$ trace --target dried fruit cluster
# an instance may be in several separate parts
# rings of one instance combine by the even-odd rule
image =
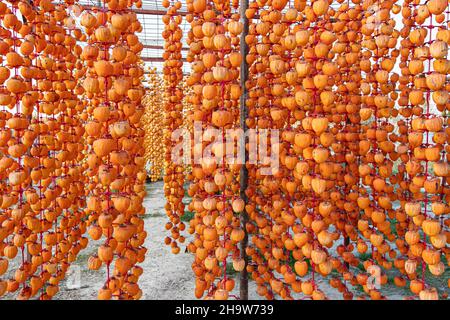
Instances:
[[[188,174],[189,185],[187,192],[192,199],[188,205],[188,210],[194,213],[194,218],[190,221],[188,232],[194,235],[194,239],[188,245],[188,250],[196,255],[192,266],[196,277],[195,295],[199,298],[206,294],[206,298],[227,299],[234,286],[234,280],[227,276],[227,261],[231,259],[236,270],[241,271],[244,267],[244,263],[240,256],[238,245],[245,235],[238,215],[244,209],[243,202],[239,197],[239,164],[230,165],[225,162],[225,134],[223,130],[234,128],[238,125],[240,89],[239,80],[239,68],[241,61],[239,50],[239,37],[243,27],[237,12],[238,3],[225,1],[209,2],[201,0],[186,3],[189,14],[185,17],[192,26],[186,41],[190,48],[186,60],[192,63],[192,72],[186,79],[186,86],[192,89],[186,100],[193,109],[187,111],[186,115],[189,122],[188,129],[192,132],[196,130],[193,126],[196,121],[202,126],[202,143],[192,138],[191,170]],[[210,157],[202,158],[205,148],[213,140],[214,132],[219,132]],[[184,229],[183,223],[174,235],[172,224],[168,224],[174,239],[184,240],[178,233]],[[179,185],[179,202],[184,195],[183,185]]]
[[[140,127],[140,119],[144,111],[141,102],[143,91],[141,82],[143,73],[139,60],[139,52],[143,49],[135,33],[141,30],[140,22],[128,8],[134,3],[110,1],[100,9],[80,15],[82,7],[68,3],[55,4],[48,0],[34,1],[0,1],[1,34],[0,49],[1,161],[0,276],[6,275],[7,280],[0,280],[0,294],[19,292],[17,299],[28,299],[37,296],[41,299],[50,299],[58,293],[60,283],[66,276],[71,264],[88,244],[87,231],[94,240],[106,235],[106,243],[99,248],[99,255],[89,259],[89,268],[98,269],[104,262],[108,267],[108,280],[99,294],[100,298],[139,298],[141,292],[136,283],[143,270],[135,264],[144,260],[145,250],[142,246],[146,236],[140,216],[144,213],[141,201],[145,195],[144,183],[146,176],[144,169],[143,131]],[[109,274],[109,267],[114,258],[114,270]],[[77,42],[88,41],[82,48]],[[82,24],[82,30],[76,26],[78,20]]]
[[[165,150],[164,147],[164,117],[163,108],[164,104],[163,97],[159,92],[163,87],[163,79],[159,76],[154,69],[151,69],[147,75],[148,86],[146,89],[146,94],[141,102],[146,110],[141,120],[143,129],[145,132],[144,141],[145,155],[144,155],[147,173],[151,181],[157,181],[162,179],[163,175]]]
[[[330,286],[340,292],[345,299],[360,298],[384,299],[383,286],[388,283],[388,272],[396,274],[392,282],[399,287],[409,286],[413,294],[421,299],[436,299],[447,295],[435,282],[443,275],[448,264],[449,219],[448,154],[449,149],[448,46],[450,42],[448,0],[395,2],[390,0],[340,1],[317,0],[312,2],[279,0],[251,2],[245,13],[249,21],[249,33],[244,37],[250,51],[245,58],[238,53],[239,39],[243,26],[235,12],[239,4],[235,2],[195,0],[186,2],[189,13],[186,18],[191,25],[187,41],[189,51],[187,59],[193,68],[186,84],[194,90],[187,98],[193,109],[188,121],[203,121],[203,142],[192,142],[192,158],[202,155],[215,129],[236,127],[239,114],[239,98],[243,89],[238,84],[241,58],[249,64],[249,77],[246,83],[248,116],[245,120],[248,128],[278,130],[280,141],[271,138],[265,154],[277,153],[280,160],[279,168],[247,163],[248,174],[247,203],[237,197],[239,190],[238,167],[205,158],[193,165],[187,194],[193,198],[187,209],[195,213],[188,231],[194,234],[194,241],[187,246],[195,255],[196,295],[200,298],[207,289],[207,297],[226,298],[232,285],[221,270],[228,256],[232,256],[239,271],[243,268],[236,245],[247,231],[252,243],[246,250],[251,262],[245,267],[256,282],[258,294],[269,299],[279,296],[285,299],[301,298],[324,299]],[[243,229],[236,214],[245,208],[250,220]],[[219,142],[212,147],[213,156],[221,159],[224,155],[223,145]],[[381,287],[370,286],[374,274]],[[364,294],[358,293],[356,287],[362,287]],[[427,268],[432,276],[426,277]]]
[[[421,4],[405,2],[403,8],[392,1],[334,2],[320,0],[309,3],[297,1],[287,9],[287,1],[273,1],[269,3],[252,3],[246,13],[248,18],[260,17],[251,25],[247,40],[251,50],[246,60],[250,62],[248,127],[281,129],[281,141],[279,145],[281,165],[271,176],[260,176],[260,167],[249,166],[248,211],[252,222],[246,230],[255,230],[247,252],[253,259],[248,268],[258,285],[258,293],[268,298],[278,295],[288,299],[298,297],[297,292],[313,299],[327,298],[319,283],[325,279],[347,299],[353,298],[357,285],[372,299],[384,298],[382,289],[370,286],[370,275],[377,274],[380,285],[386,285],[388,270],[397,268],[394,284],[401,287],[410,284],[411,291],[422,299],[437,299],[438,291],[425,277],[426,265],[434,276],[442,275],[445,269],[440,257],[444,255],[448,262],[448,196],[448,136],[446,111],[449,107],[447,71],[448,21],[442,15],[449,8],[446,1],[431,1]],[[394,17],[402,12],[403,28],[397,29]],[[422,264],[422,270],[418,273],[416,266]],[[340,276],[329,276],[335,270]],[[364,271],[357,268],[362,261]]]
[[[0,69],[1,140],[0,163],[1,188],[0,239],[0,276],[7,275],[7,280],[0,279],[0,296],[18,292],[17,299],[27,299],[37,296],[41,299],[49,299],[57,293],[59,284],[80,250],[86,247],[88,240],[83,235],[86,229],[84,206],[84,179],[79,162],[83,160],[83,131],[80,114],[83,107],[78,98],[79,89],[78,82],[81,66],[77,59],[81,49],[77,42],[81,37],[79,30],[74,29],[65,4],[54,5],[51,1],[44,0],[37,2],[17,1],[0,3],[0,10],[2,39],[0,43],[1,64]]]
[[[89,178],[87,203],[89,234],[93,240],[99,240],[103,235],[105,239],[97,254],[89,258],[89,268],[96,271],[105,263],[107,272],[107,278],[98,295],[99,299],[138,299],[143,294],[137,283],[143,269],[136,265],[145,259],[146,249],[142,246],[146,237],[142,216],[145,212],[142,203],[145,193],[144,183],[146,178],[143,142],[145,134],[139,123],[144,111],[141,101],[144,94],[142,83],[143,69],[139,64],[139,52],[144,48],[135,33],[141,31],[142,27],[135,13],[128,9],[134,2],[104,1],[101,8],[83,12],[81,22],[88,36],[87,44],[83,49],[82,57],[87,68],[83,85],[87,99],[85,128],[88,138],[87,174]]]
[[[181,161],[172,161],[172,151],[178,141],[172,138],[172,134],[177,132],[183,125],[183,93],[182,86],[183,74],[182,67],[183,65],[181,52],[182,48],[181,40],[183,35],[180,26],[183,17],[177,14],[181,6],[180,2],[171,3],[167,0],[162,3],[167,8],[167,14],[163,16],[163,20],[165,27],[162,35],[165,42],[165,51],[163,55],[164,61],[163,74],[165,85],[164,122],[165,130],[164,134],[165,154],[165,162],[164,191],[167,201],[165,207],[166,213],[170,220],[166,225],[166,229],[171,231],[171,237],[166,237],[165,243],[171,246],[173,253],[177,254],[180,250],[177,242],[184,243],[184,237],[180,235],[180,231],[184,230],[185,226],[181,219],[184,212],[185,205],[182,201],[185,193],[184,188],[184,167]],[[184,155],[180,155],[181,159]]]

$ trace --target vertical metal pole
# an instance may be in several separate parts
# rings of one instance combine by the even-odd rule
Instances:
[[[348,235],[344,236],[344,244],[346,248],[348,248],[346,247],[350,244],[350,240],[348,236],[346,236]],[[350,272],[350,264],[347,262],[344,263],[344,264],[348,272],[349,270]]]
[[[240,196],[246,205],[248,200],[245,192],[248,184],[248,172],[246,166],[248,158],[248,153],[245,147],[246,143],[245,133],[247,130],[246,120],[248,113],[246,105],[247,94],[246,82],[248,78],[248,65],[246,59],[249,49],[245,40],[249,30],[249,23],[245,13],[249,4],[248,0],[240,0],[240,16],[244,26],[240,39],[240,51],[242,59],[240,67],[240,85],[241,89],[240,106],[240,126],[243,131],[242,139],[241,141],[244,154],[244,162],[240,170]],[[248,274],[247,269],[248,261],[248,257],[246,253],[246,249],[248,244],[248,234],[246,230],[246,225],[248,221],[248,216],[245,210],[241,214],[241,223],[245,232],[245,236],[241,243],[241,258],[243,258],[246,266],[240,274],[240,298],[243,300],[248,300]]]

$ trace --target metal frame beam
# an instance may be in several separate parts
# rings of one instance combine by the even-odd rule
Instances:
[[[132,11],[137,14],[152,15],[166,15],[168,11],[164,10],[150,9],[134,8],[136,9],[129,9],[127,10]],[[88,10],[99,10],[103,8],[99,6],[89,5],[82,5],[83,9]],[[185,11],[178,11],[177,14],[183,16],[185,16],[189,13]],[[109,11],[113,11],[115,10],[111,10]]]
[[[164,47],[160,45],[143,45],[143,48],[152,49],[159,49],[164,50]],[[180,50],[184,51],[188,51],[189,49],[190,48],[184,47]]]
[[[141,57],[142,61],[147,62],[164,62],[165,60],[161,57]],[[186,59],[184,58],[181,60],[184,62],[186,62]]]
[[[247,131],[246,118],[247,120],[248,110],[246,104],[247,94],[248,96],[246,85],[249,69],[246,57],[249,52],[249,49],[245,39],[249,31],[249,22],[245,14],[246,11],[249,5],[249,0],[240,0],[240,15],[244,26],[243,31],[240,37],[240,51],[242,58],[240,68],[240,85],[241,89],[240,106],[240,127],[245,132]],[[240,215],[241,221],[241,225],[245,233],[244,239],[242,239],[240,251],[241,257],[245,262],[245,267],[240,274],[240,285],[239,287],[241,300],[248,300],[248,273],[247,268],[249,260],[246,251],[248,244],[248,233],[246,229],[246,225],[249,220],[248,213],[244,210]],[[246,194],[246,190],[248,186],[248,171],[246,167],[246,164],[248,160],[248,152],[245,147],[246,143],[244,134],[241,141],[241,145],[244,153],[244,163],[241,167],[240,172],[240,197],[246,205],[249,202]]]

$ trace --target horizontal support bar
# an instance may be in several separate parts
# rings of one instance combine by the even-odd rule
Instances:
[[[164,62],[165,60],[161,57],[141,57],[142,61],[147,62]],[[181,60],[184,62],[186,62],[186,59],[184,58]]]
[[[137,14],[152,15],[164,15],[168,12],[166,10],[148,9],[142,9],[136,8],[134,9],[127,9],[134,12]],[[100,6],[86,5],[82,5],[83,9],[88,10],[93,10],[98,9],[96,10],[100,10],[103,8]],[[177,15],[185,16],[189,13],[188,12],[182,11],[181,12],[177,12]],[[113,11],[115,10],[110,10]]]
[[[143,45],[144,48],[151,49],[159,49],[164,50],[164,47],[159,45]],[[188,48],[184,47],[180,50],[184,51],[188,51],[190,49]]]

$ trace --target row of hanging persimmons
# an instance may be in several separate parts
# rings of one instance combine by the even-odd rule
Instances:
[[[143,47],[135,34],[143,29],[136,16],[129,8],[141,2],[122,0],[105,0],[96,8],[86,8],[73,1],[53,2],[49,0],[15,1],[1,0],[0,5],[0,141],[0,296],[22,299],[50,299],[58,293],[61,284],[81,250],[87,247],[89,239],[101,241],[97,252],[88,259],[88,267],[93,270],[104,268],[106,279],[98,294],[99,299],[137,299],[143,294],[137,283],[143,269],[137,265],[144,260],[146,249],[142,246],[146,237],[142,221],[145,173],[144,167],[143,130],[139,123],[144,110],[140,102],[144,92],[141,80],[143,73],[139,57]]]
[[[251,1],[245,13],[249,26],[244,25],[238,1],[187,0],[186,21],[191,28],[183,35],[180,26],[183,20],[180,1],[163,0],[168,13],[164,16],[165,62],[163,74],[167,83],[165,113],[167,126],[165,191],[170,234],[165,241],[175,254],[181,251],[177,244],[185,242],[184,229],[193,235],[186,248],[194,254],[195,294],[197,298],[220,299],[234,298],[235,283],[227,266],[231,261],[234,270],[240,272],[246,269],[256,284],[256,294],[269,299],[321,299],[342,297],[346,299],[386,299],[386,287],[394,285],[405,299],[446,299],[448,290],[450,189],[449,184],[449,72],[448,47],[450,41],[448,0],[366,0],[362,1],[302,0]],[[248,165],[248,185],[244,198],[240,196],[240,166],[206,158],[193,166],[185,181],[182,167],[170,161],[170,153],[176,142],[170,140],[170,133],[181,126],[182,76],[182,42],[189,46],[186,60],[192,68],[185,82],[193,89],[186,97],[192,108],[188,119],[203,122],[205,143],[193,143],[191,156],[201,153],[208,142],[209,128],[223,129],[240,127],[240,97],[244,89],[240,84],[240,66],[244,59],[248,65],[249,76],[245,84],[248,128],[280,130],[280,142],[273,141],[267,149],[279,149],[280,166],[267,175],[262,174],[263,165]],[[243,38],[249,50],[246,56],[240,54],[240,38],[245,26],[249,33]],[[212,150],[219,160],[224,156],[224,145],[218,142]],[[195,213],[187,226],[181,220],[186,211]],[[184,182],[190,199],[187,205],[183,204]],[[245,249],[239,245],[247,234],[250,241]]]
[[[145,151],[144,155],[147,174],[151,182],[163,180],[165,174],[164,165],[165,167],[166,152],[165,145],[168,143],[165,141],[167,130],[166,132],[167,124],[171,122],[165,117],[164,108],[166,105],[165,97],[162,93],[165,89],[166,83],[161,75],[156,68],[151,67],[146,74],[146,94],[142,100],[143,107],[145,108],[145,113],[141,120],[142,125],[145,132],[144,139],[144,147]],[[183,121],[179,128],[184,130],[184,135],[188,135],[193,129],[192,123],[189,116],[191,110],[191,106],[186,100],[186,95],[182,100],[182,110],[180,114]],[[185,94],[191,90],[186,84],[184,78],[181,85]],[[184,166],[185,173],[189,171],[189,166]],[[189,155],[183,155],[187,161]],[[185,143],[187,148],[188,140],[186,138]]]
[[[148,85],[147,92],[142,101],[145,112],[142,118],[143,129],[145,133],[144,136],[144,155],[147,174],[151,182],[154,182],[162,179],[163,175],[165,153],[164,144],[164,114],[162,110],[164,102],[163,95],[158,92],[165,86],[163,80],[154,68],[151,68],[146,76]]]

